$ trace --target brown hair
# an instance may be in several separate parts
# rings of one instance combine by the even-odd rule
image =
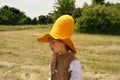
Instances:
[[[66,43],[65,47],[68,52],[70,51],[73,52],[73,51]]]

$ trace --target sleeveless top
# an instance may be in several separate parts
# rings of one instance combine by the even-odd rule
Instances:
[[[69,69],[70,65],[71,62],[76,59],[76,58],[73,53],[67,53],[63,54],[57,53],[56,54],[55,53],[51,62],[51,67],[50,65],[51,69],[51,80],[70,80],[71,73],[70,73],[68,69]]]

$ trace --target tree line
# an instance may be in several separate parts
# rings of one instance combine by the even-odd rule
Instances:
[[[28,24],[26,25],[30,24],[34,24],[32,25],[39,24],[46,24],[53,23],[53,21],[51,17],[47,15],[48,16],[42,15],[41,15],[37,17],[35,17],[32,19],[26,15],[25,14],[25,13],[16,8],[7,6],[6,4],[5,6],[1,7],[0,10],[0,24],[3,25],[24,25]]]
[[[108,3],[110,2],[105,3],[105,0],[92,0],[92,4],[90,5],[89,5],[86,3],[84,3],[84,6],[82,8],[78,7],[75,6],[75,0],[55,0],[54,7],[53,5],[54,11],[49,13],[47,14],[49,15],[41,15],[32,19],[26,15],[25,14],[25,13],[16,8],[7,6],[7,5],[0,8],[0,24],[3,25],[17,25],[34,24],[32,25],[41,24],[50,24],[54,22],[58,17],[64,14],[68,14],[72,16],[75,20],[75,30],[78,32],[83,33],[87,33],[110,34],[120,34],[120,3],[112,4],[114,3]]]

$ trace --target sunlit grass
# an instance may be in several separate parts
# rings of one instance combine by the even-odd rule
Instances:
[[[27,26],[28,25],[22,27],[24,27],[30,28],[29,29],[17,30],[16,29],[12,30],[8,29],[6,32],[5,30],[0,32],[0,80],[47,80],[50,75],[49,66],[50,61],[51,57],[51,51],[48,44],[44,43],[38,43],[36,40],[37,37],[42,35],[45,33],[49,32],[50,28],[48,24],[46,28],[45,26],[47,25],[44,25],[44,27],[40,25],[34,26],[33,25]],[[84,34],[80,34],[74,33],[72,37],[72,38],[77,49],[77,53],[76,55],[79,60],[80,60],[82,67],[82,72],[83,72],[82,76],[83,80],[120,80],[120,36],[96,35]],[[11,28],[17,27],[15,26],[11,26]],[[18,28],[22,26],[17,26]],[[48,30],[47,28],[48,26],[49,28]],[[39,28],[36,27],[40,26],[39,27]],[[35,27],[37,28],[32,28]]]
[[[20,25],[16,26],[8,25],[4,26],[6,25],[0,25],[0,31],[17,31],[20,30],[18,31],[22,30],[35,29],[42,29],[40,28],[45,29],[47,29],[45,28],[50,29],[52,25],[53,24],[48,24],[50,25]]]

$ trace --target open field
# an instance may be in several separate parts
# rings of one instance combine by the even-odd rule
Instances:
[[[51,57],[51,53],[52,53],[48,45],[49,44],[38,43],[36,40],[37,37],[43,35],[44,33],[49,32],[49,29],[43,27],[45,27],[46,26],[38,27],[40,26],[36,27],[31,26],[30,29],[23,27],[23,29],[18,29],[21,26],[17,26],[18,28],[16,29],[7,29],[7,31],[5,31],[5,28],[1,29],[0,30],[1,31],[0,34],[0,80],[47,80],[50,74],[49,68],[49,64]],[[76,55],[80,61],[82,65],[82,69],[83,73],[82,76],[83,80],[120,80],[120,36],[100,35],[83,34],[73,33],[73,34],[72,38],[78,51]]]

